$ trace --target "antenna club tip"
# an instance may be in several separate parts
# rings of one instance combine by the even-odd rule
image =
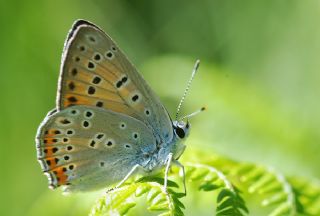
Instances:
[[[205,111],[207,108],[206,107],[202,107],[201,110],[201,111]]]
[[[195,65],[195,69],[197,70],[200,64],[200,60],[198,59],[197,58]]]

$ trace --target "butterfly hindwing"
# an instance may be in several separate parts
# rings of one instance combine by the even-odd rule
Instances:
[[[63,55],[57,102],[58,109],[61,110],[74,105],[88,105],[102,108],[127,115],[137,119],[146,124],[152,131],[158,141],[165,143],[171,140],[173,136],[172,124],[168,114],[158,98],[135,68],[108,35],[94,25],[86,21],[80,20],[75,23],[66,41]]]
[[[48,115],[40,127],[37,134],[37,151],[38,159],[44,172],[48,177],[50,186],[54,188],[63,185],[65,186],[65,191],[90,190],[107,186],[124,178],[133,166],[143,161],[143,156],[155,150],[156,144],[152,131],[141,122],[129,116],[94,107],[80,105],[67,108],[59,112],[52,113]]]

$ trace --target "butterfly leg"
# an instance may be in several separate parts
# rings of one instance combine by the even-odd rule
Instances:
[[[174,154],[170,153],[169,154],[166,161],[165,177],[164,180],[164,189],[166,194],[168,194],[167,189],[168,175],[170,167],[172,161],[172,157],[173,155]]]
[[[130,171],[128,173],[115,187],[108,189],[106,193],[110,193],[108,192],[115,190],[121,186],[124,182],[128,180],[131,176],[140,166],[141,165],[138,164],[134,165]]]
[[[187,194],[186,184],[185,169],[183,165],[178,161],[177,160],[173,160],[172,162],[181,169],[183,178],[184,193],[185,197]]]

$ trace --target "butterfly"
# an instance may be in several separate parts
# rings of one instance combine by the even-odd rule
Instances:
[[[48,113],[38,129],[36,137],[36,143],[37,157],[43,171],[49,182],[49,187],[53,189],[62,186],[64,192],[85,191],[99,189],[117,183],[119,187],[131,176],[139,172],[150,173],[166,166],[164,185],[166,189],[169,168],[171,163],[184,167],[177,161],[186,148],[183,143],[190,133],[190,123],[182,120],[173,121],[157,96],[112,39],[97,26],[85,20],[77,20],[68,34],[63,51],[56,103],[56,108]]]

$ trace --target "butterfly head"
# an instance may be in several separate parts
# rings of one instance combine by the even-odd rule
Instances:
[[[191,125],[190,124],[188,120],[186,122],[184,121],[175,121],[173,122],[173,126],[174,132],[176,136],[178,139],[179,140],[183,140],[188,137]]]
[[[203,107],[190,114],[183,117],[179,120],[173,121],[173,126],[174,132],[178,140],[182,140],[186,138],[189,134],[190,128],[191,126],[188,120],[190,118],[198,114],[206,109],[207,108]],[[186,122],[182,120],[187,119]]]
[[[186,138],[188,137],[190,130],[191,126],[189,122],[181,121],[173,121],[173,126],[175,141],[175,145],[174,145],[172,150],[174,159],[178,160],[179,158],[183,153],[186,147],[183,143]]]

